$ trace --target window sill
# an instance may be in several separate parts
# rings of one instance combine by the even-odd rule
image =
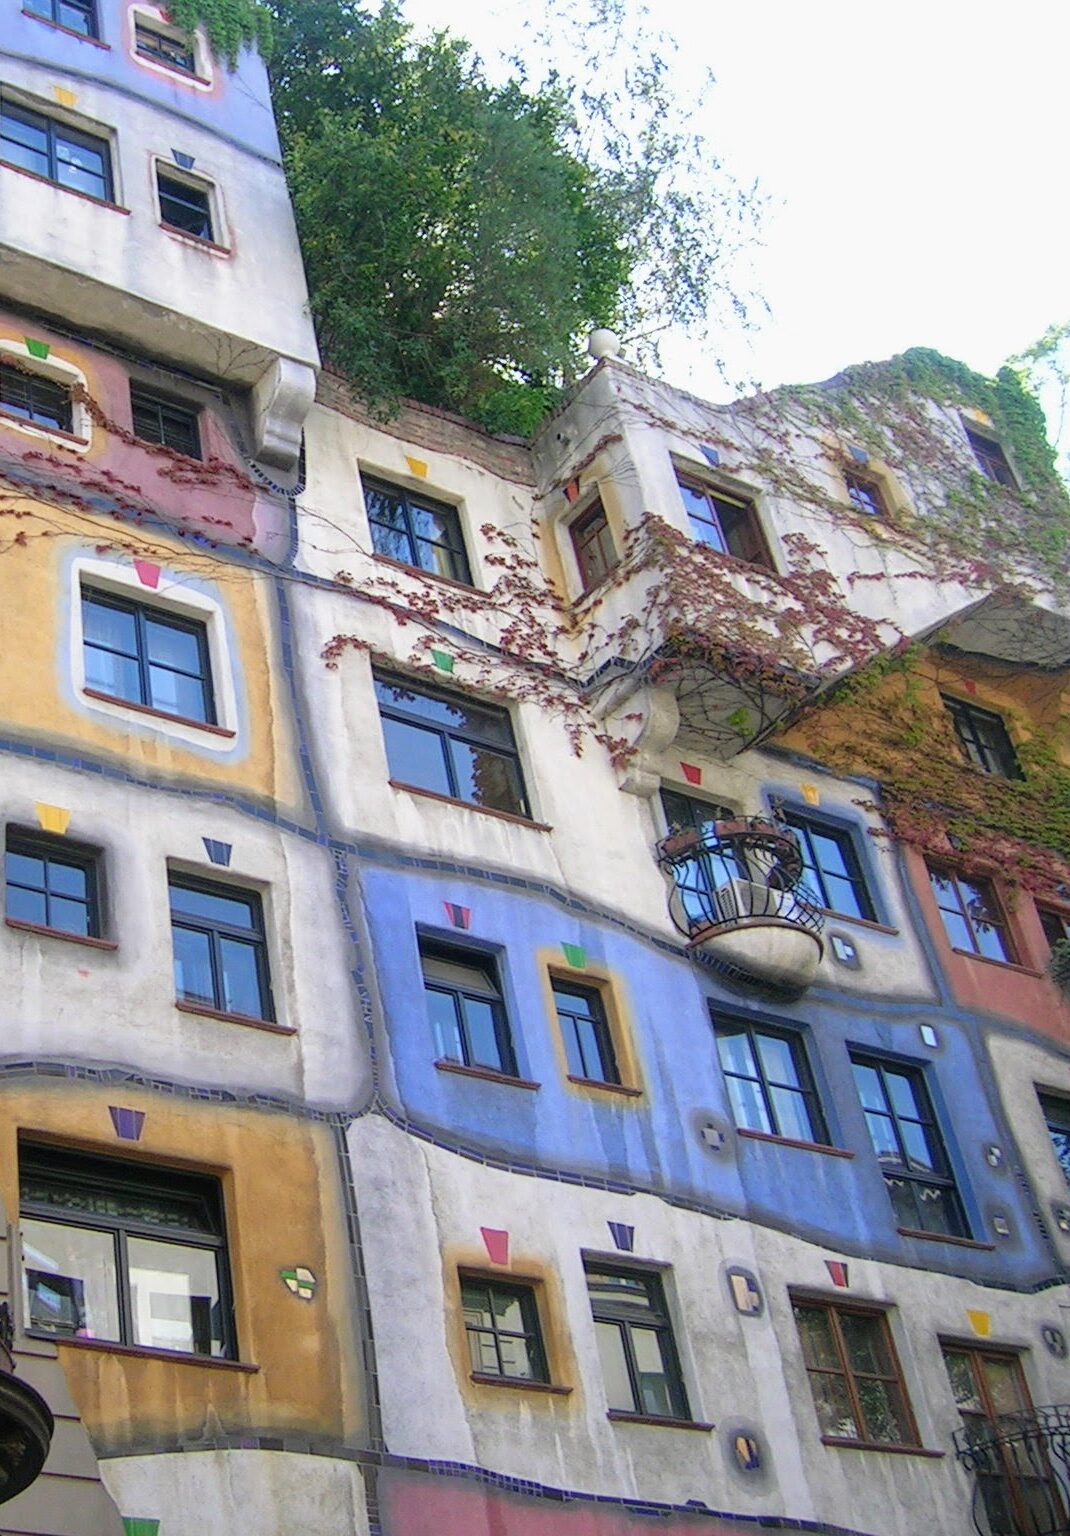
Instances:
[[[253,1374],[259,1373],[260,1367],[254,1364],[212,1356],[207,1356],[147,1346],[123,1344],[115,1341],[63,1336],[43,1329],[26,1329],[28,1336],[62,1347],[71,1347],[126,1357],[193,1365],[197,1367]]]
[[[83,200],[95,206],[129,216],[132,210],[107,199],[99,198],[75,188],[68,187],[59,182],[11,162],[0,159],[0,166],[12,171],[42,185],[50,187],[63,193]]]
[[[942,1459],[947,1454],[943,1451],[931,1449],[920,1446],[902,1445],[826,1436],[820,1436],[821,1444],[834,1448],[861,1450],[871,1452],[881,1452],[899,1455],[911,1455],[931,1459]]]
[[[901,1236],[983,1251],[995,1251],[995,1244],[949,1234],[932,1233],[917,1229],[897,1227],[897,1231]]]
[[[737,1126],[738,1137],[819,1153],[825,1155],[849,1160],[855,1157],[854,1151],[827,1145],[786,1137]]]
[[[239,1013],[228,1012],[176,998],[175,1005],[177,1010],[197,1016],[208,1018],[282,1035],[295,1035],[297,1031],[296,1027],[280,1024],[270,1020],[260,1019]]]
[[[704,1432],[709,1433],[716,1427],[711,1423],[665,1416],[646,1415],[609,1409],[606,1417],[611,1421]]]
[[[195,235],[188,231],[161,219],[160,227],[163,231],[211,254],[227,257],[232,256],[232,248],[219,244],[212,240]]]
[[[989,966],[995,966],[1007,971],[1036,978],[1042,978],[1045,972],[1023,965],[1016,961],[998,960],[977,953],[973,951],[965,951],[952,945],[952,953]]]
[[[117,942],[98,937],[79,934],[11,917],[5,916],[5,925],[12,929],[54,938],[106,951],[116,951],[119,947]]]
[[[235,739],[237,732],[215,724],[177,715],[134,701],[111,695],[89,687],[83,687],[82,692],[85,697],[119,706],[125,709],[154,718],[179,724],[229,739]]]
[[[89,446],[90,440],[63,429],[37,422],[0,407],[0,421],[13,423],[24,428],[32,429],[35,433],[55,439],[65,446],[69,444],[84,448]]]
[[[402,790],[449,805],[458,806],[477,813],[543,832],[549,832],[553,830],[548,824],[540,823],[520,814],[483,806],[401,781],[390,779],[388,782],[391,788]]]
[[[175,64],[169,64],[151,55],[145,53],[135,47],[132,56],[137,63],[156,69],[176,77],[179,81],[209,87],[212,83],[210,79],[198,75],[195,71],[189,70]]]
[[[842,913],[829,908],[820,908],[824,915],[833,920],[866,930],[892,936],[899,936],[901,930],[896,927],[873,920]]]
[[[567,1074],[567,1081],[583,1088],[590,1088],[606,1092],[610,1094],[631,1098],[642,1098],[643,1090],[633,1086]]]
[[[376,552],[372,555],[374,561],[402,572],[424,578],[436,584],[441,584],[483,600],[489,600],[489,594],[475,587],[472,583],[459,580]]]
[[[479,1373],[471,1373],[470,1380],[475,1384],[504,1388],[508,1388],[551,1395],[565,1396],[571,1394],[573,1389],[570,1387],[523,1378],[516,1378]]]
[[[436,1070],[496,1083],[512,1087],[535,1091],[542,1087],[539,1083],[492,1069],[464,1064],[446,1059],[439,1059],[434,1062]]]
[[[111,50],[111,45],[99,39],[87,35],[23,7],[22,14],[53,30],[87,43],[107,51]]]

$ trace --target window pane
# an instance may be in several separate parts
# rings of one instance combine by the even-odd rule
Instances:
[[[183,885],[174,881],[169,885],[171,911],[202,918],[208,921],[248,929],[254,927],[253,907],[249,900],[238,895],[226,895],[217,890],[210,891]]]
[[[479,1332],[469,1329],[467,1334],[469,1347],[469,1352],[472,1371],[478,1374],[497,1375],[501,1374],[494,1334],[489,1332]]]
[[[496,1028],[496,1010],[492,1004],[466,997],[462,1003],[468,1039],[470,1062],[498,1070],[503,1066]]]
[[[84,654],[86,686],[114,698],[138,703],[143,702],[139,667],[136,660],[96,648],[87,643]]]
[[[405,528],[386,526],[373,521],[371,527],[373,546],[375,552],[404,564],[414,565],[415,560],[412,542]]]
[[[87,871],[83,866],[64,863],[54,858],[50,858],[48,864],[48,886],[50,891],[57,894],[84,899],[87,895]]]
[[[108,190],[104,158],[100,152],[83,145],[59,140],[57,144],[57,173],[56,178],[61,185],[83,192],[92,197],[106,198]]]
[[[8,884],[6,895],[6,912],[9,917],[25,922],[47,925],[48,915],[45,893]]]
[[[221,1301],[215,1252],[133,1236],[128,1239],[129,1276],[131,1293],[133,1340],[136,1344],[203,1355],[221,1356],[224,1352],[224,1334]]]
[[[783,1085],[799,1087],[800,1081],[791,1042],[781,1037],[762,1035],[757,1035],[756,1040],[759,1056],[768,1082]]]
[[[839,1368],[839,1362],[828,1313],[824,1307],[812,1307],[796,1304],[793,1309],[802,1347],[804,1361],[808,1367]]]
[[[466,1326],[489,1329],[492,1322],[490,1292],[488,1287],[464,1281],[461,1289],[463,1314]]]
[[[853,1062],[853,1073],[863,1108],[884,1111],[886,1107],[879,1072],[872,1066],[859,1062]]]
[[[174,967],[176,994],[181,999],[210,1006],[218,1006],[213,979],[210,942],[207,935],[183,927],[173,926]]]
[[[863,1432],[866,1439],[892,1444],[908,1444],[912,1438],[900,1392],[894,1384],[880,1381],[868,1380],[857,1380],[856,1387],[864,1420]]]
[[[89,910],[86,903],[54,896],[49,903],[49,925],[64,932],[84,936],[89,935]]]
[[[88,641],[132,657],[137,655],[137,628],[134,614],[119,608],[84,598],[82,605],[84,637]]]
[[[852,1370],[869,1374],[886,1375],[893,1374],[881,1320],[877,1318],[844,1311],[839,1313],[841,1331],[848,1360]]]
[[[397,781],[447,795],[452,795],[447,769],[442,738],[436,733],[411,724],[384,717],[382,722],[390,776]]]
[[[60,24],[85,36],[91,36],[95,35],[90,23],[90,14],[86,7],[60,1],[58,12],[58,20]]]
[[[886,1087],[894,1109],[898,1115],[920,1119],[922,1113],[913,1083],[907,1075],[889,1068],[884,1073]]]
[[[595,1331],[609,1409],[627,1412],[638,1411],[629,1378],[621,1328],[618,1324],[595,1321]]]
[[[801,1093],[784,1088],[772,1087],[770,1093],[779,1136],[808,1141],[815,1140],[815,1130],[805,1097]]]
[[[719,1029],[716,1037],[718,1051],[722,1067],[725,1071],[752,1078],[757,1078],[757,1071],[749,1038],[744,1031],[728,1033]]]
[[[426,988],[426,996],[429,1016],[434,1036],[436,1050],[439,1058],[463,1063],[465,1059],[458,1010],[458,1002],[453,994],[430,988]]]
[[[154,708],[176,715],[188,720],[206,721],[208,717],[206,694],[203,682],[199,679],[154,665],[149,670],[150,705]]]
[[[147,650],[150,661],[199,676],[202,669],[201,651],[197,635],[189,631],[152,619],[145,619]]]
[[[532,1354],[526,1339],[514,1337],[500,1337],[499,1342],[503,1374],[509,1377],[527,1380],[535,1378],[538,1373],[532,1361]]]
[[[660,1335],[656,1331],[629,1325],[638,1376],[642,1412],[654,1415],[672,1416],[675,1412],[669,1378],[664,1362]]]
[[[937,1163],[930,1145],[929,1139],[924,1128],[916,1123],[900,1121],[900,1129],[908,1165],[912,1170],[925,1173],[937,1171]]]
[[[866,1120],[873,1148],[879,1160],[900,1164],[902,1157],[892,1121],[890,1117],[867,1111]]]
[[[21,1223],[27,1319],[30,1327],[75,1337],[120,1340],[120,1331],[114,1237],[107,1233],[25,1217]]]
[[[968,1354],[944,1350],[944,1356],[956,1404],[961,1410],[969,1412],[983,1412],[983,1407]]]
[[[451,741],[450,747],[456,780],[456,794],[463,799],[479,805],[519,814],[524,810],[517,766],[513,760],[481,747],[476,747],[464,742]]]
[[[851,1405],[846,1383],[842,1376],[811,1373],[810,1380],[821,1433],[830,1437],[856,1439],[862,1438]]]
[[[773,1134],[774,1130],[759,1084],[747,1080],[730,1076],[726,1079],[734,1119],[737,1126]]]
[[[847,915],[867,918],[871,915],[868,901],[864,902],[859,887],[845,877],[826,872],[824,877],[828,903],[831,910]]]
[[[265,1015],[265,1001],[262,995],[257,960],[258,950],[251,944],[223,936],[220,940],[223,994],[223,1006],[226,1011],[245,1014],[259,1019]]]

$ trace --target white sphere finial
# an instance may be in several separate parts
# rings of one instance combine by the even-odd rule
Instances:
[[[610,357],[619,356],[621,348],[621,339],[613,330],[606,328],[596,328],[590,333],[587,348],[589,355],[597,361]]]

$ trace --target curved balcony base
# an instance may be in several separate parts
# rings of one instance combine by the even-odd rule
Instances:
[[[823,952],[822,940],[816,933],[792,923],[768,915],[737,920],[731,924],[712,925],[693,934],[688,945],[742,979],[782,991],[800,992],[814,982]]]
[[[7,1502],[32,1484],[41,1471],[49,1451],[53,1430],[53,1418],[48,1406],[36,1390],[7,1372],[0,1361],[0,1504]]]

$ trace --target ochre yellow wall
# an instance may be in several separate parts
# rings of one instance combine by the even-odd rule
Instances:
[[[135,1090],[55,1080],[0,1086],[0,1187],[10,1216],[18,1210],[17,1135],[45,1136],[66,1147],[218,1175],[223,1189],[239,1360],[259,1368],[251,1372],[172,1357],[146,1357],[57,1340],[70,1389],[98,1454],[234,1432],[292,1431],[360,1444],[364,1426],[360,1350],[352,1328],[355,1309],[334,1143],[328,1128],[282,1114],[186,1101]],[[146,1111],[142,1137],[138,1143],[119,1140],[111,1124],[109,1103]],[[305,1265],[316,1275],[319,1285],[311,1302],[292,1295],[280,1277],[279,1269]]]
[[[169,535],[67,509],[59,509],[0,491],[0,547],[3,553],[0,611],[0,652],[6,660],[0,672],[0,729],[34,740],[119,761],[131,771],[208,783],[290,808],[301,803],[287,691],[276,640],[271,586],[265,578]],[[73,707],[59,685],[58,667],[66,668],[64,603],[74,595],[67,563],[72,555],[115,560],[129,566],[136,557],[160,565],[167,576],[180,580],[185,575],[214,589],[226,613],[244,691],[240,741],[248,747],[222,762],[226,744],[212,738],[220,753],[192,751],[152,725],[151,717],[131,714],[131,729],[103,722],[98,713]],[[153,604],[152,589],[130,594]]]

